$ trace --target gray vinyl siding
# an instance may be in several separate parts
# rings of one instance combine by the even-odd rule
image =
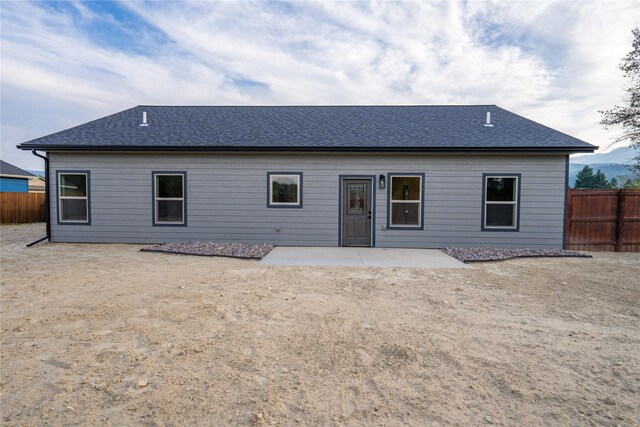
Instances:
[[[268,242],[278,245],[307,246],[338,246],[338,193],[340,175],[376,175],[401,172],[425,174],[424,230],[383,230],[387,222],[387,191],[376,187],[375,247],[433,248],[456,246],[562,247],[565,186],[565,155],[494,155],[306,154],[234,154],[57,153],[50,153],[50,182],[55,182],[55,173],[66,169],[91,171],[91,226],[57,224],[56,189],[51,188],[52,242],[117,242],[144,243],[192,241]],[[481,231],[481,222],[483,173],[521,173],[520,227],[519,232]],[[152,208],[152,171],[187,171],[187,205],[188,227],[153,227]],[[266,201],[266,176],[269,171],[295,171],[304,173],[304,207],[300,209],[268,209]]]

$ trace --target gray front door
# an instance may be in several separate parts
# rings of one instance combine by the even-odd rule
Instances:
[[[343,179],[342,222],[342,246],[371,246],[371,225],[372,217],[371,190],[372,181],[364,179]]]

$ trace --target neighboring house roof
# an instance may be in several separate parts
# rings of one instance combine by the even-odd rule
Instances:
[[[139,106],[69,129],[20,144],[20,149],[65,150],[195,150],[218,151],[266,150],[283,151],[548,151],[591,152],[597,147],[493,105],[469,106],[175,106]],[[491,115],[492,128],[484,125],[488,111]],[[148,126],[141,126],[144,111],[147,116]]]
[[[0,160],[0,176],[6,177],[21,178],[31,178],[37,176],[2,160]]]

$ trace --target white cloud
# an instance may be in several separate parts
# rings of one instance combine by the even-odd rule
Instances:
[[[620,103],[625,82],[616,66],[631,47],[631,29],[640,6],[632,2],[530,2],[469,2],[461,3],[399,2],[352,3],[348,2],[249,3],[245,2],[122,2],[134,24],[77,1],[71,7],[53,8],[41,3],[9,2],[2,3],[2,158],[26,167],[37,167],[38,161],[12,147],[18,143],[138,104],[399,104],[494,103],[603,147],[614,137],[600,128],[598,111]],[[122,37],[110,44],[109,33],[92,34],[91,30],[98,26]]]

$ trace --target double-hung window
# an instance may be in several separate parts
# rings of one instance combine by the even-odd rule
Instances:
[[[520,175],[516,174],[502,175],[484,174],[483,179],[484,183],[483,218],[482,230],[491,230],[518,231],[518,222],[519,214],[518,210],[519,206],[519,195]]]
[[[186,172],[153,172],[153,193],[154,197],[153,206],[153,224],[157,226],[161,225],[172,226],[186,226]]]
[[[423,229],[423,198],[424,174],[389,174],[388,197],[389,199],[388,228],[409,229]]]
[[[267,172],[267,178],[268,192],[267,207],[272,208],[302,208],[302,172]]]
[[[89,171],[59,171],[57,175],[58,191],[58,224],[90,224],[89,189]]]

